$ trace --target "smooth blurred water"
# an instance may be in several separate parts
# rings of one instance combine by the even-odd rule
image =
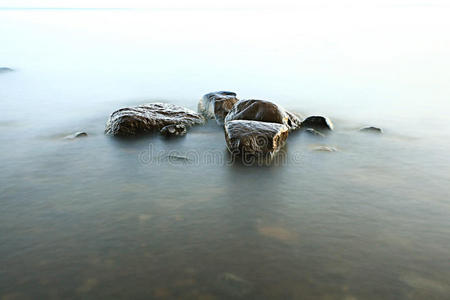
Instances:
[[[372,9],[310,7],[293,11],[256,11],[48,10],[0,10],[0,67],[11,67],[16,71],[0,73],[0,299],[241,299],[447,299],[450,294],[450,147],[449,136],[450,64],[449,9],[435,7],[407,6]],[[229,163],[223,132],[214,122],[191,129],[186,137],[170,141],[154,135],[135,139],[116,139],[102,134],[109,114],[120,107],[161,100],[195,109],[200,96],[214,90],[235,90],[240,98],[269,99],[304,115],[319,114],[328,116],[335,122],[335,133],[323,140],[296,133],[291,134],[279,163],[257,168]],[[381,126],[386,133],[381,136],[362,134],[357,129],[365,125]],[[62,137],[77,131],[86,131],[90,136],[69,142]],[[318,144],[338,148],[336,152],[313,151]],[[190,160],[168,158],[173,152]]]

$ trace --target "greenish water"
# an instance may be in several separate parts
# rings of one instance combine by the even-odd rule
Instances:
[[[396,9],[361,12],[355,16],[352,11],[246,12],[106,12],[14,11],[0,12],[1,64],[17,71],[0,74],[0,207],[0,299],[447,299],[450,292],[450,151],[448,114],[450,90],[448,86],[450,41],[444,30],[449,22],[443,9],[410,8],[400,11]],[[227,89],[237,92],[239,97],[269,99],[303,115],[324,114],[334,120],[336,132],[323,140],[293,132],[275,164],[259,167],[229,162],[223,131],[213,122],[191,129],[185,137],[167,140],[156,135],[133,139],[116,139],[102,134],[108,114],[120,107],[154,101],[166,101],[195,109],[199,98],[206,92]],[[359,133],[358,128],[365,125],[381,126],[386,133],[381,136]],[[62,138],[81,129],[90,136],[70,141]],[[335,147],[337,152],[315,151],[317,146]],[[397,23],[398,12],[403,12],[402,23]]]

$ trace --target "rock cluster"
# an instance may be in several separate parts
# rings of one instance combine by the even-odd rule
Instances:
[[[327,117],[319,116],[310,116],[303,120],[297,115],[270,101],[253,99],[243,100],[238,99],[236,93],[227,91],[210,92],[203,96],[198,103],[198,113],[180,106],[164,103],[152,103],[120,109],[112,113],[106,125],[105,133],[111,135],[130,136],[157,131],[166,136],[181,136],[186,134],[188,128],[194,125],[204,124],[205,119],[214,119],[219,126],[223,126],[227,148],[233,155],[272,156],[284,146],[290,131],[301,130],[309,135],[322,138],[334,128],[332,123]],[[381,129],[373,127],[366,127],[360,131],[382,133]]]
[[[251,99],[249,100],[241,100],[236,102],[225,118],[224,130],[227,147],[232,154],[237,155],[251,155],[256,156],[267,155],[272,156],[283,147],[288,136],[289,131],[299,128],[301,121],[295,114],[288,112],[283,108],[269,101]]]

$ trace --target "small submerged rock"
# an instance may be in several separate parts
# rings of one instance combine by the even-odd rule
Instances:
[[[216,281],[216,285],[218,289],[229,297],[236,297],[240,298],[245,296],[249,294],[253,289],[253,285],[248,281],[232,273],[223,273],[218,276]]]
[[[73,140],[79,138],[88,136],[89,135],[85,132],[76,132],[76,133],[69,135],[65,136],[64,139],[69,140]]]
[[[276,123],[254,121],[242,120],[234,120],[225,122],[225,137],[228,150],[235,155],[253,155],[255,156],[268,155],[272,156],[284,145],[287,138],[289,129],[285,125]]]
[[[293,242],[299,239],[296,233],[291,231],[286,228],[278,226],[258,226],[257,231],[258,229],[258,233],[264,236],[279,240],[285,242]]]
[[[301,128],[305,129],[310,128],[320,132],[323,132],[332,131],[334,128],[332,121],[326,117],[320,116],[311,116],[307,118],[301,123]]]
[[[364,127],[359,130],[360,132],[371,133],[378,134],[382,134],[383,132],[383,130],[382,129],[377,127],[370,126],[368,127]]]
[[[133,107],[120,109],[112,113],[106,124],[105,133],[111,135],[132,136],[144,133],[148,133],[161,130],[164,127],[170,125],[178,125],[191,126],[201,124],[203,124],[205,121],[203,116],[189,109],[177,105],[165,103],[150,103]]]
[[[187,133],[187,129],[185,125],[181,124],[178,124],[174,125],[168,125],[164,127],[160,130],[160,133],[165,136],[182,136],[186,134]]]
[[[319,145],[317,146],[312,146],[311,149],[315,151],[326,152],[334,152],[338,151],[338,149],[332,146]]]
[[[0,73],[13,72],[14,70],[10,68],[6,67],[0,67]]]
[[[310,128],[306,128],[305,131],[307,133],[312,136],[320,137],[324,137],[326,136],[322,133],[314,129]]]
[[[283,124],[290,130],[295,130],[300,126],[301,122],[300,118],[294,114],[286,111],[285,109],[269,101],[252,99],[250,100],[241,100],[234,105],[226,117],[225,122],[236,120],[244,120],[265,122],[272,123]]]
[[[235,103],[239,101],[236,97],[236,93],[232,92],[224,91],[219,91],[206,94],[200,100],[198,104],[198,112],[202,114],[209,119],[216,119],[216,122],[220,125],[224,125],[224,120],[227,115],[234,105]]]

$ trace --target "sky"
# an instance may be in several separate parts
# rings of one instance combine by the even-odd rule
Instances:
[[[360,7],[385,6],[450,6],[449,0],[313,0],[279,0],[275,1],[269,0],[222,0],[218,1],[210,0],[0,0],[0,8],[132,8],[177,9],[235,9],[244,8],[249,9],[256,8],[279,9],[285,9],[300,8],[306,6],[356,6]]]

